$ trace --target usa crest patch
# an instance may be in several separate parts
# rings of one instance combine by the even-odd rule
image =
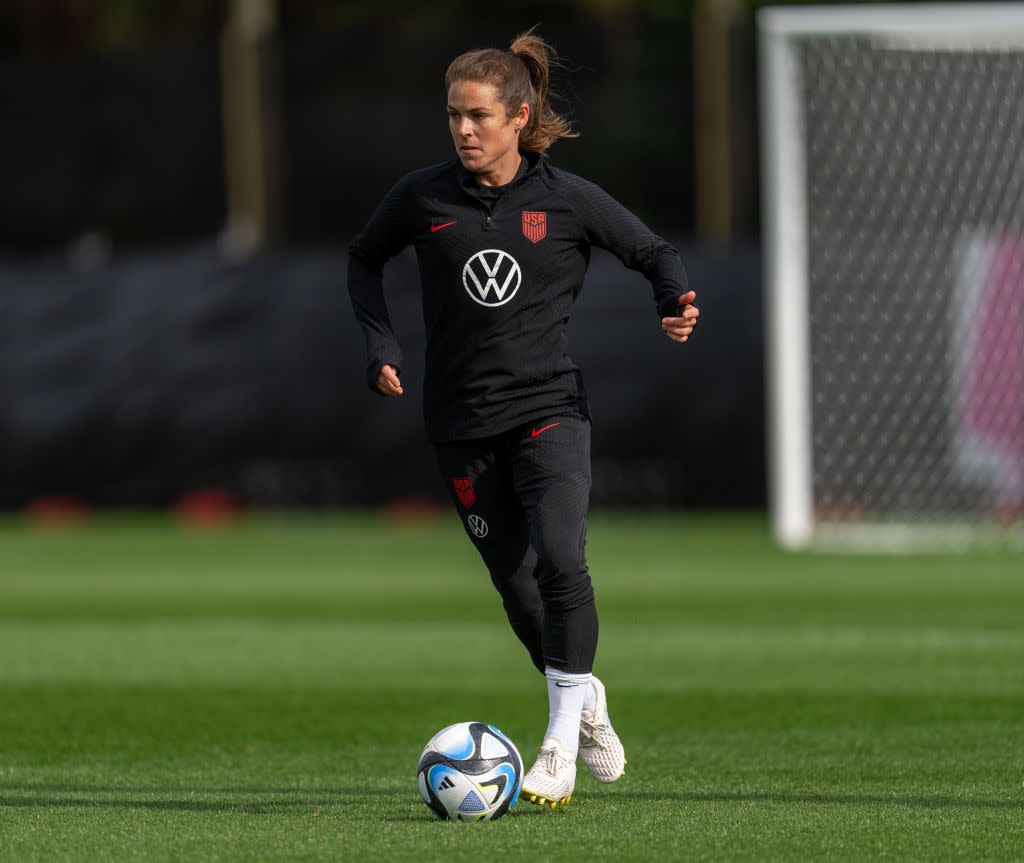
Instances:
[[[453,487],[460,502],[465,508],[470,508],[476,503],[476,495],[469,477],[457,478],[452,480]]]
[[[535,244],[540,242],[546,235],[546,212],[526,211],[522,211],[522,228],[524,236]]]

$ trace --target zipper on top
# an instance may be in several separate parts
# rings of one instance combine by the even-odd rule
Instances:
[[[501,202],[505,195],[504,191],[494,202],[493,207],[488,211],[483,201],[479,201],[483,205],[485,210],[484,229],[488,231],[494,230],[494,216]]]

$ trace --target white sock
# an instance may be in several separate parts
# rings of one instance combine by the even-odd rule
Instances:
[[[548,667],[545,670],[549,699],[549,722],[544,739],[545,746],[552,739],[556,740],[561,748],[570,756],[575,758],[578,752],[579,731],[582,709],[588,691],[592,691],[590,674],[572,674]]]
[[[583,708],[585,710],[593,711],[596,710],[596,690],[593,684],[593,676],[591,682],[586,686]]]

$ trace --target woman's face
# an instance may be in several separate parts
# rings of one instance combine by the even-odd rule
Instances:
[[[515,130],[524,123],[529,110],[525,104],[521,106],[518,113],[510,117],[499,100],[496,88],[491,84],[469,81],[456,81],[451,85],[448,95],[449,126],[459,158],[467,170],[476,173],[486,172],[506,155],[517,150],[518,136]]]

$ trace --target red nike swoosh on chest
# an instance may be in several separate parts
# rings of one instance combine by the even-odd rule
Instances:
[[[545,431],[558,425],[561,423],[556,422],[539,429],[533,429],[531,433],[531,437],[536,437]]]
[[[438,225],[431,224],[431,232],[433,233],[455,224],[457,224],[455,220],[442,224]]]

